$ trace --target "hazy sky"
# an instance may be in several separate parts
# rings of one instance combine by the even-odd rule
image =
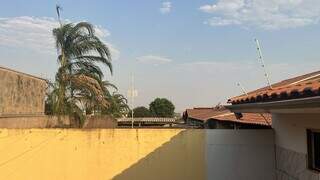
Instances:
[[[62,1],[46,0],[17,0],[3,1],[0,8],[0,65],[46,78],[53,79],[57,67],[56,54],[51,33],[52,28],[57,27],[55,8],[56,2],[63,7],[62,16],[65,22],[89,21],[95,25],[97,34],[110,46],[113,55],[114,75],[107,74],[107,78],[118,86],[121,93],[126,94],[129,87],[131,73],[135,74],[136,88],[140,94],[136,99],[136,105],[147,105],[156,97],[166,97],[173,101],[178,111],[195,106],[213,106],[220,102],[225,103],[228,98],[240,94],[241,90],[236,86],[237,82],[241,82],[248,91],[266,85],[261,67],[258,61],[254,38],[258,38],[261,43],[264,56],[272,82],[319,69],[320,45],[320,0],[174,0],[170,1],[150,0],[113,0],[66,0]]]

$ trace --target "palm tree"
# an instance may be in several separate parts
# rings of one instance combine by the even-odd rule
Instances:
[[[127,103],[128,102],[126,98],[123,95],[116,92],[114,92],[106,98],[110,99],[108,100],[111,102],[109,107],[107,108],[102,109],[102,114],[108,115],[114,118],[118,118],[123,116],[127,114],[128,114],[130,108],[129,107]]]
[[[53,34],[58,54],[58,60],[59,68],[56,76],[56,80],[52,87],[53,89],[50,99],[52,102],[53,113],[59,115],[64,115],[77,114],[78,116],[82,116],[85,109],[82,105],[92,103],[97,106],[106,107],[110,104],[105,97],[106,90],[104,86],[103,77],[103,73],[97,63],[101,63],[107,66],[112,74],[111,54],[108,47],[95,35],[93,26],[86,22],[81,22],[75,25],[71,23],[62,25],[60,27],[53,30]]]

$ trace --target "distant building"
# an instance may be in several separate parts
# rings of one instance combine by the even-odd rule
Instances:
[[[174,118],[164,118],[150,117],[148,118],[121,118],[117,119],[118,128],[119,127],[131,127],[133,123],[134,128],[135,127],[162,127],[166,126],[167,127],[171,127],[176,123],[176,119]]]
[[[44,115],[45,100],[45,96],[47,85],[47,83],[45,79],[40,78],[27,74],[15,71],[4,67],[0,67],[0,117],[20,117],[31,116]]]
[[[228,110],[221,106],[222,107],[206,108],[198,108],[188,109],[183,113],[183,118],[187,125],[194,126],[199,128],[216,129],[266,129],[271,128],[271,118],[270,114],[247,113],[238,115]]]

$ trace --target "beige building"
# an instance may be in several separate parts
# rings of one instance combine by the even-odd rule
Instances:
[[[23,116],[44,115],[44,107],[45,93],[47,86],[46,80],[27,74],[8,69],[9,68],[0,67],[0,117],[6,116]]]
[[[262,88],[244,95],[232,98],[228,101],[233,105],[227,106],[231,111],[239,113],[272,113],[272,125],[275,135],[276,154],[275,158],[276,164],[276,172],[277,180],[289,179],[296,180],[319,180],[320,164],[320,71],[290,79],[277,83],[269,87]]]

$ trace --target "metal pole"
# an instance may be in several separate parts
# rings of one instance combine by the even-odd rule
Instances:
[[[57,4],[56,6],[56,10],[58,18],[58,19],[60,25],[61,28],[62,26],[62,24],[60,16],[60,10],[62,10],[61,6]]]
[[[249,97],[248,93],[247,92],[243,86],[242,86],[240,82],[236,85],[240,86],[244,94],[246,94],[247,97]],[[270,124],[267,120],[265,116],[261,113],[259,113],[260,115],[265,121],[269,126]]]
[[[247,96],[248,96],[248,93],[247,92],[240,82],[236,84],[241,88],[241,89],[243,93]]]
[[[131,114],[132,118],[131,116],[132,120],[131,118],[132,129],[134,125],[134,110],[133,112],[134,104],[134,78],[132,74],[131,76]]]
[[[264,70],[264,75],[266,78],[269,88],[272,89],[272,86],[270,80],[269,75],[266,69],[265,63],[263,58],[261,49],[260,44],[258,40],[259,39],[255,39],[256,45],[257,45],[258,57],[259,55],[258,59],[261,61],[263,70]]]

